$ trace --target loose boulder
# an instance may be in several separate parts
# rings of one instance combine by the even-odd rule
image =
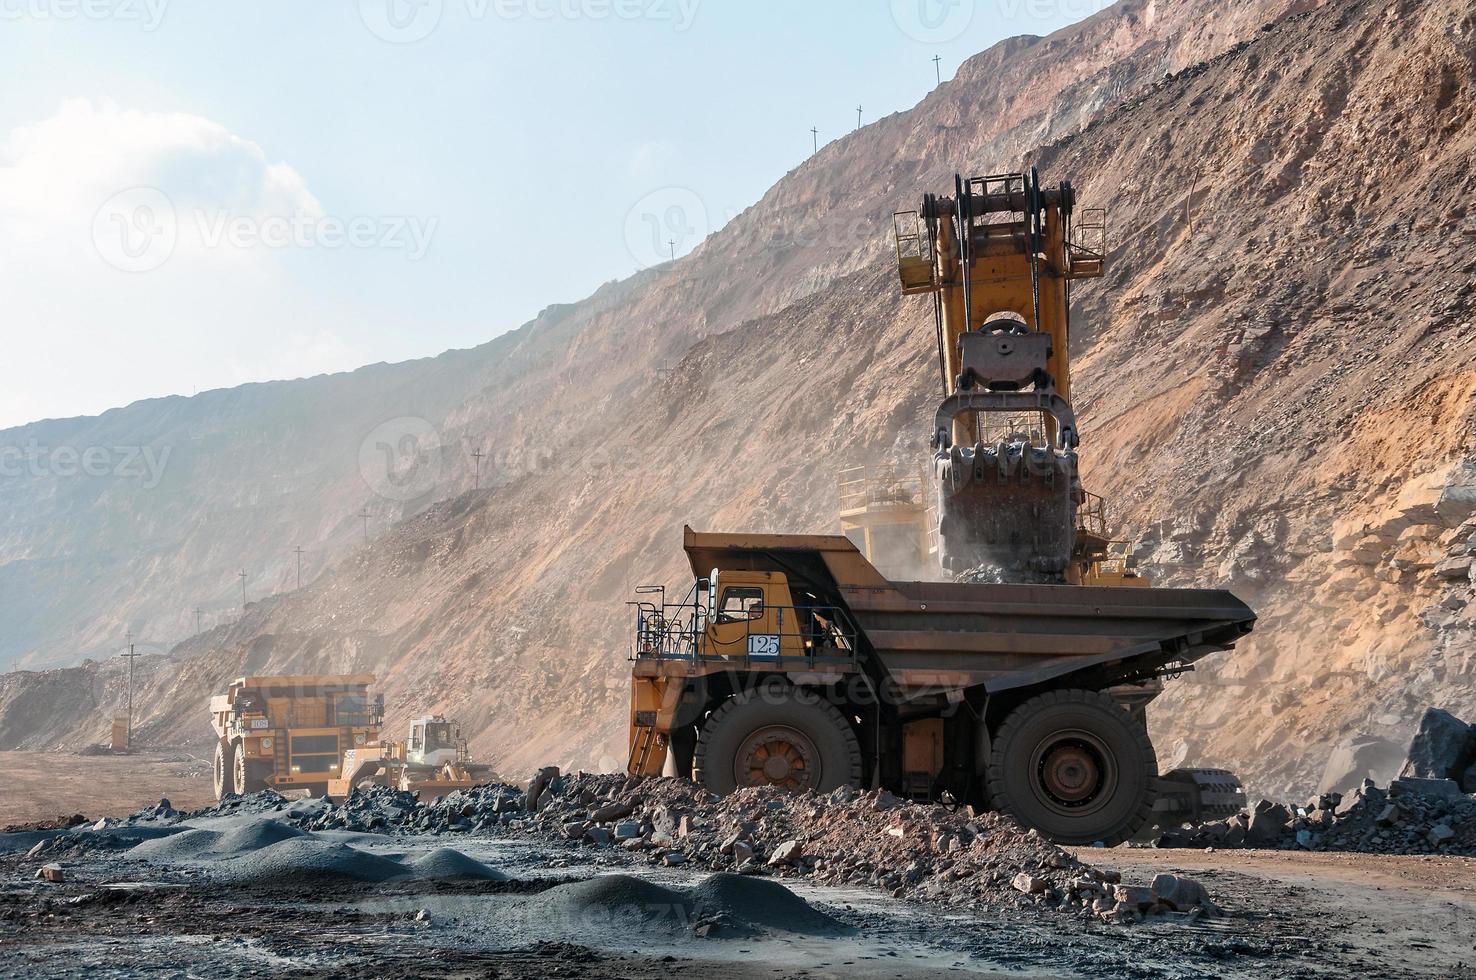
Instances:
[[[1446,711],[1433,707],[1426,710],[1416,734],[1411,742],[1401,776],[1442,780],[1463,778],[1466,770],[1476,759],[1476,734],[1470,726]]]
[[[1216,907],[1210,899],[1206,890],[1199,882],[1189,878],[1167,873],[1160,873],[1152,880],[1151,891],[1158,900],[1174,911],[1186,912],[1197,907],[1206,911],[1217,911]]]
[[[1406,754],[1398,744],[1377,736],[1361,734],[1343,739],[1335,746],[1325,767],[1317,789],[1318,794],[1352,791],[1365,779],[1372,779],[1382,784],[1398,774]]]

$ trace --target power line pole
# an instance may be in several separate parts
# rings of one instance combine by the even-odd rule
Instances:
[[[481,461],[485,454],[478,448],[471,454],[475,461],[475,477],[474,488],[479,490],[480,480],[480,467]]]
[[[127,641],[128,649],[126,653],[120,655],[128,660],[127,716],[127,745],[130,752],[132,743],[133,711],[134,661],[138,655],[135,650],[130,629],[127,634]]]
[[[818,152],[818,128],[812,127],[811,131],[812,133],[812,152]]]
[[[676,244],[674,238],[668,241],[669,246],[671,255],[671,261],[675,262],[676,258],[675,249]]]
[[[860,104],[857,108],[858,119],[857,126],[857,130],[861,129],[862,121],[862,116],[863,108]]]
[[[243,612],[247,603],[246,596],[246,580],[247,576],[246,571],[242,570],[237,573],[240,580],[242,600],[242,606]]]
[[[202,630],[201,624],[202,614],[202,609],[197,606],[194,611],[195,614],[197,630],[196,631],[198,635]]]
[[[937,83],[941,86],[941,55],[935,55],[933,59],[932,59],[935,65],[935,72]]]
[[[368,526],[369,516],[370,516],[366,505],[358,516],[362,518],[363,522],[364,538],[365,545],[369,542]]]
[[[300,546],[296,546],[295,551],[297,559],[297,572],[296,586],[299,591],[302,586],[302,562],[303,550]]]

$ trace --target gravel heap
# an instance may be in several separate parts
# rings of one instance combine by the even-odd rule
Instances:
[[[1462,795],[1455,781],[1409,777],[1394,780],[1386,790],[1368,780],[1347,798],[1335,793],[1316,797],[1303,806],[1289,806],[1264,800],[1228,820],[1164,834],[1155,840],[1157,847],[1199,847],[1293,849],[1398,854],[1440,854],[1476,856],[1476,795]]]
[[[895,897],[944,902],[953,907],[1039,906],[1120,923],[1167,911],[1216,910],[1201,887],[1186,879],[1162,874],[1151,888],[1123,886],[1117,873],[1092,868],[1003,815],[906,802],[885,791],[863,792],[844,787],[826,795],[788,793],[774,788],[748,788],[720,797],[687,780],[581,774],[563,779],[544,769],[530,783],[531,831],[595,847],[619,847],[662,865],[807,879],[820,884],[876,887]]]

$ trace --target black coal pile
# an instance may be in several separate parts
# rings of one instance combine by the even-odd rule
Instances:
[[[1169,832],[1156,839],[1156,846],[1295,849],[1400,854],[1441,854],[1476,856],[1476,730],[1443,710],[1428,709],[1408,751],[1402,775],[1383,788],[1368,779],[1351,794],[1323,794],[1298,807],[1265,800],[1227,820]]]

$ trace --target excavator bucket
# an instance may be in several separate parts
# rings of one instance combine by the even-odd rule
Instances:
[[[962,580],[983,583],[1062,583],[1073,554],[1077,482],[1075,453],[1003,441],[992,446],[954,447],[937,455],[940,557],[944,568]]]
[[[940,558],[943,568],[962,580],[983,583],[1049,584],[1063,582],[1073,555],[1076,506],[1082,497],[1077,473],[1076,420],[1070,405],[1050,388],[1031,392],[976,389],[955,393],[944,400],[935,416],[933,441],[939,498]],[[954,443],[956,435],[975,439],[972,445]],[[987,442],[976,438],[986,433],[993,437]]]

